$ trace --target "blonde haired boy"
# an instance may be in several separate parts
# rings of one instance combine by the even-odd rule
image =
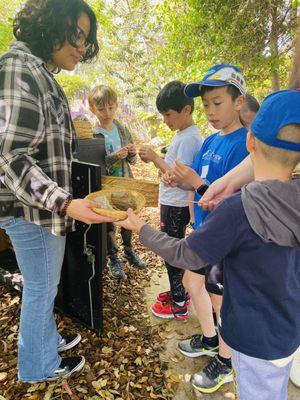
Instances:
[[[118,107],[118,100],[116,92],[108,86],[100,85],[92,89],[88,97],[90,111],[97,117],[98,121],[94,129],[94,136],[96,137],[100,135],[104,135],[106,153],[105,160],[107,175],[122,177],[133,177],[130,166],[136,162],[136,149],[131,134],[128,129],[115,119]],[[118,279],[125,279],[125,274],[122,268],[121,261],[118,256],[119,251],[115,236],[115,227],[113,223],[107,223],[107,240],[108,268],[113,278]],[[124,260],[140,269],[146,268],[146,264],[141,261],[134,251],[131,244],[132,232],[121,227],[121,234],[124,250]]]

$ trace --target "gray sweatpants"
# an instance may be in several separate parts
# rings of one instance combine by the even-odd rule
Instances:
[[[287,387],[292,362],[283,367],[278,367],[269,361],[251,357],[239,352],[232,350],[232,363],[235,374],[235,380],[237,388],[237,400],[288,400]]]

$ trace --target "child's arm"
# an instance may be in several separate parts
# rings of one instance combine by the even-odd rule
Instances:
[[[250,156],[247,156],[241,163],[226,174],[211,184],[199,202],[200,207],[206,210],[211,210],[223,199],[227,196],[232,194],[239,189],[244,185],[250,182],[254,179],[253,168],[251,161]]]
[[[188,166],[177,160],[175,160],[174,163],[174,177],[184,184],[190,185],[192,187],[196,190],[197,189],[206,182],[205,181],[205,180],[198,175],[196,171],[192,168]]]
[[[244,213],[241,213],[241,200],[236,197],[232,197],[223,201],[205,220],[203,224],[188,237],[184,239],[179,239],[170,237],[165,233],[155,230],[134,214],[132,210],[128,210],[128,218],[124,221],[117,222],[117,224],[122,226],[127,229],[139,232],[139,238],[142,244],[166,260],[169,264],[182,269],[196,270],[204,266],[209,264],[213,265],[221,261],[231,252],[242,246],[244,242],[239,228],[240,228]]]
[[[150,226],[143,220],[133,213],[132,209],[128,209],[128,219],[114,223],[127,229],[135,231],[139,233],[139,238],[142,243],[155,253],[160,256],[171,265],[175,265],[181,269],[198,270],[210,263],[204,261],[197,253],[190,249],[186,240],[184,239],[173,238],[166,233],[158,231]]]
[[[162,171],[162,173],[164,173],[171,170],[171,167],[167,164],[165,160],[158,155],[152,148],[152,147],[148,145],[144,145],[143,147],[142,145],[139,151],[139,154],[142,160],[146,162],[152,161],[156,167]]]

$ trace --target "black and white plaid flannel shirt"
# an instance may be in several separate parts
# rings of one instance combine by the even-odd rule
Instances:
[[[71,180],[72,141],[74,137],[74,130],[67,100],[62,90],[52,75],[46,68],[43,60],[33,55],[24,42],[16,41],[11,46],[9,51],[0,57],[0,219],[11,217],[22,217],[28,221],[51,229],[52,233],[56,235],[63,235],[73,229],[73,221],[69,218],[60,218],[57,213],[63,202],[72,194]]]

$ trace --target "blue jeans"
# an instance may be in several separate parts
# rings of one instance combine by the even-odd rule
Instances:
[[[6,231],[12,242],[18,263],[24,282],[19,333],[18,358],[19,379],[24,382],[42,380],[50,376],[59,365],[61,361],[57,348],[61,338],[57,331],[56,324],[53,313],[54,304],[60,277],[65,248],[65,236],[56,236],[48,229],[26,221],[22,218],[13,218],[6,221],[0,221],[0,227]]]
[[[237,386],[237,396],[238,400],[288,400],[288,394],[287,389],[292,361],[283,367],[278,367],[269,361],[251,357],[239,352],[232,350],[232,363],[235,373],[235,379]]]

